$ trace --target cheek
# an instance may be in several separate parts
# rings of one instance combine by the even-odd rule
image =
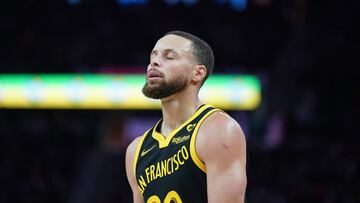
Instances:
[[[176,81],[189,81],[189,77],[190,77],[188,73],[184,71],[181,71],[177,72],[173,72],[171,75],[171,79],[169,76],[169,80]]]
[[[171,68],[167,69],[164,68],[162,71],[164,74],[165,81],[171,81],[175,80],[179,78],[184,78],[188,79],[190,76],[192,72],[190,69],[191,69],[188,64],[188,63],[176,63],[172,64]]]

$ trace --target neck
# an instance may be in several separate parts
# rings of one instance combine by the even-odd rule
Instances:
[[[161,132],[166,138],[170,132],[171,132],[181,125],[191,117],[201,105],[201,103],[197,95],[198,94],[185,94],[185,92],[181,92],[173,95],[167,98],[161,100],[163,120],[161,128]]]

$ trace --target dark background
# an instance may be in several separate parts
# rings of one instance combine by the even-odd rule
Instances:
[[[0,7],[0,73],[144,73],[149,59],[149,54],[157,39],[167,32],[173,30],[183,30],[197,35],[205,40],[213,47],[215,54],[215,73],[246,73],[258,75],[262,82],[262,103],[255,111],[229,111],[230,115],[237,119],[246,133],[248,145],[248,173],[247,203],[339,202],[350,203],[359,201],[359,167],[358,116],[360,112],[359,69],[360,49],[358,24],[360,1],[311,0],[249,0],[244,8],[231,7],[231,1],[200,1],[190,5],[180,2],[170,5],[164,1],[147,1],[124,5],[114,0],[84,0],[79,2],[62,0],[25,0],[21,1],[2,1]],[[143,121],[152,121],[161,117],[161,111],[79,110],[62,110],[0,109],[0,202],[9,203],[41,202],[54,203],[131,202],[131,192],[126,179],[124,165],[124,152],[131,139],[143,133],[127,136],[135,127],[129,127],[132,121],[146,127],[150,124]]]

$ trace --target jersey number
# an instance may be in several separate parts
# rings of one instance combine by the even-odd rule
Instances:
[[[163,203],[182,203],[182,201],[180,197],[176,191],[172,190],[173,191],[168,192]],[[152,195],[147,201],[147,203],[161,203],[161,201],[159,197],[155,195]]]

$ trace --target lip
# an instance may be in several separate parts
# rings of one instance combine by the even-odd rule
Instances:
[[[162,74],[158,71],[152,70],[148,72],[147,75],[147,79],[155,79],[162,78]]]

